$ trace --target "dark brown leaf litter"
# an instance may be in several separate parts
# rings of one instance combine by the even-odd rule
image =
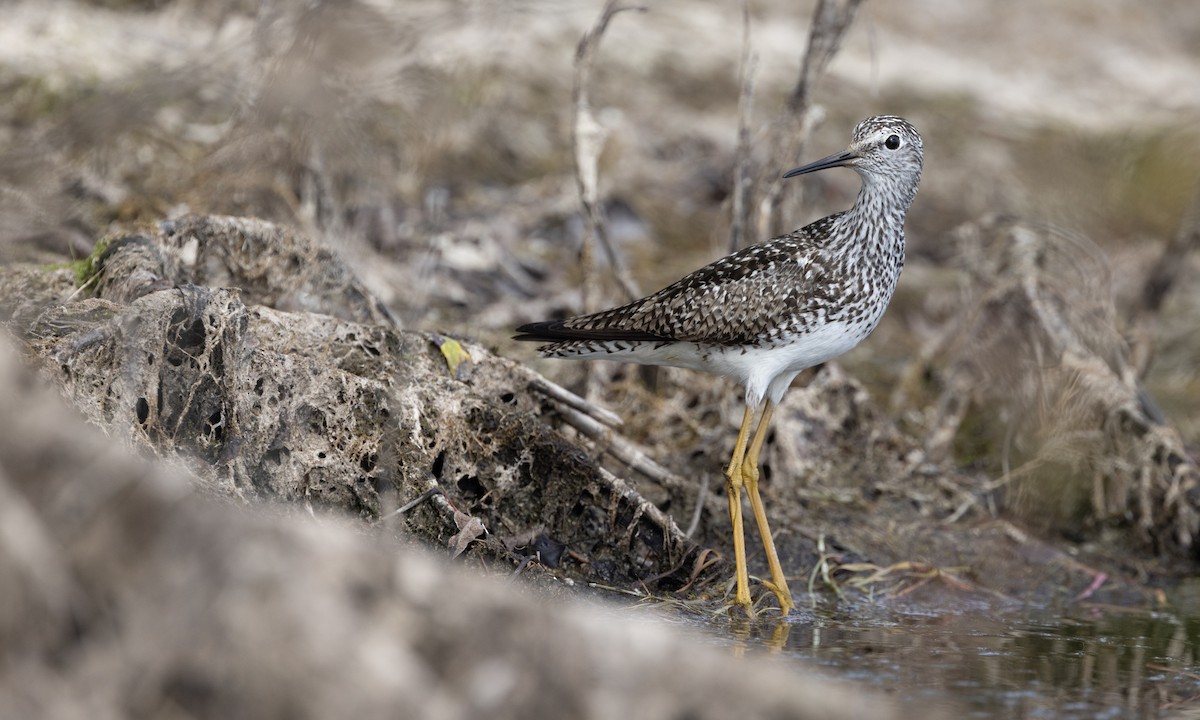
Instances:
[[[547,386],[543,377],[470,341],[398,329],[388,312],[335,256],[297,233],[256,220],[191,216],[107,238],[85,284],[96,296],[72,295],[65,274],[22,268],[4,269],[0,304],[42,369],[91,420],[122,441],[188,467],[206,492],[249,500],[268,499],[341,509],[393,532],[508,568],[541,567],[539,576],[641,591],[719,604],[730,568],[704,550],[730,548],[720,468],[733,434],[722,420],[738,401],[734,390],[669,373],[658,398],[631,382],[613,390],[634,402],[628,432],[666,442],[663,452],[640,451],[599,413],[585,424],[574,410],[532,388]],[[905,433],[879,411],[859,384],[831,364],[787,396],[764,454],[765,487],[782,560],[801,579],[817,568],[834,583],[878,578],[871,591],[951,604],[962,594],[1041,601],[1074,596],[1105,574],[1100,593],[1110,600],[1143,600],[1138,585],[1119,579],[1156,557],[1151,547],[1127,555],[1125,536],[1177,538],[1156,549],[1185,556],[1194,550],[1187,543],[1189,459],[1161,461],[1179,470],[1175,485],[1151,478],[1139,520],[1086,546],[1046,540],[990,515],[1008,487],[987,472],[955,470],[933,432],[927,440]],[[960,363],[937,377],[957,377],[941,403],[971,402],[985,381],[962,374],[977,365]],[[637,455],[656,457],[675,472],[655,470],[656,481],[623,479]],[[689,540],[672,519],[690,518],[699,499],[699,524]],[[1137,440],[1123,431],[1132,410],[1096,427]],[[1161,518],[1172,534],[1160,535],[1143,517]],[[605,459],[610,446],[624,462]]]

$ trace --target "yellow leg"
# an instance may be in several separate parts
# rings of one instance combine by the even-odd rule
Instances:
[[[742,466],[742,476],[755,517],[766,555],[772,579],[768,586],[777,596],[783,615],[787,615],[795,606],[778,558],[758,487],[759,473],[758,464],[760,450],[765,439],[773,411],[773,403],[767,401]]]
[[[751,423],[754,415],[752,408],[747,407],[731,461],[726,471],[727,483],[727,492],[729,503],[735,556],[736,588],[735,602],[750,612],[752,605],[749,589],[749,581],[746,560],[746,555],[741,503],[741,490],[744,485],[743,476],[743,465]]]

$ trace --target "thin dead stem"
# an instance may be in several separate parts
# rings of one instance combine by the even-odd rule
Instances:
[[[574,121],[572,129],[572,145],[578,191],[583,212],[584,234],[581,261],[584,275],[582,304],[585,312],[596,310],[598,283],[595,258],[595,243],[599,243],[605,251],[619,286],[628,300],[637,299],[641,294],[622,257],[612,245],[608,237],[599,197],[599,160],[607,138],[607,131],[594,117],[589,98],[592,67],[596,50],[611,20],[616,14],[628,10],[644,12],[644,7],[619,6],[617,0],[608,0],[595,24],[581,39],[577,47],[573,93]]]
[[[606,426],[615,428],[622,424],[621,418],[616,414],[606,409],[594,404],[545,378],[538,376],[531,381],[531,388],[564,405],[580,412]]]
[[[607,138],[607,131],[596,119],[592,111],[589,96],[592,66],[596,49],[612,18],[618,13],[626,10],[645,11],[642,7],[619,7],[617,0],[608,0],[595,24],[581,39],[577,47],[573,93],[574,120],[571,137],[576,179],[583,216],[584,231],[580,260],[583,276],[581,288],[581,302],[584,313],[598,309],[599,287],[594,245],[598,242],[603,247],[616,280],[627,300],[632,300],[642,295],[624,261],[609,239],[599,197],[599,160]],[[589,400],[597,397],[600,384],[600,363],[590,363],[587,369],[584,394]]]
[[[1185,213],[1177,232],[1165,245],[1160,256],[1144,280],[1139,300],[1130,312],[1133,337],[1131,355],[1137,377],[1143,378],[1148,370],[1154,353],[1154,332],[1159,312],[1166,297],[1179,280],[1187,266],[1186,257],[1191,251],[1200,251],[1200,180],[1198,180],[1190,206]]]
[[[558,406],[557,411],[566,423],[596,443],[600,448],[628,466],[671,491],[679,491],[687,487],[687,482],[643,453],[630,441],[586,414],[569,406]]]
[[[837,53],[846,32],[854,20],[862,0],[847,0],[843,2],[836,0],[819,0],[814,12],[808,45],[802,65],[800,76],[789,100],[789,108],[795,116],[808,111],[812,89]]]
[[[711,473],[702,473],[703,480],[697,491],[695,504],[692,515],[685,533],[689,538],[693,537],[698,529],[709,488],[711,480]]]
[[[737,157],[735,166],[729,251],[733,252],[744,246],[749,209],[749,195],[751,184],[749,169],[751,155],[750,138],[750,123],[753,112],[754,78],[758,57],[751,51],[751,20],[748,4],[744,1],[742,5],[743,25],[742,53],[740,67],[740,93],[738,111]]]
[[[760,186],[764,188],[758,206],[756,228],[760,237],[773,237],[781,232],[781,209],[784,187],[779,166],[772,164],[781,160],[786,163],[798,160],[813,130],[823,118],[823,109],[810,103],[813,89],[840,47],[843,38],[855,18],[861,0],[819,0],[813,14],[807,46],[802,62],[800,75],[788,102],[789,114],[774,125],[770,144],[772,162],[763,168],[764,174],[760,176]]]

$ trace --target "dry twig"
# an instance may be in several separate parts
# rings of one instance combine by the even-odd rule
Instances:
[[[621,255],[616,252],[608,237],[599,198],[598,164],[607,136],[607,130],[594,118],[589,99],[591,72],[595,51],[613,16],[624,10],[646,11],[640,7],[620,7],[616,0],[608,0],[596,23],[581,39],[577,47],[573,93],[574,121],[572,127],[572,147],[584,226],[580,262],[582,268],[581,303],[584,313],[597,310],[599,284],[596,267],[595,246],[597,242],[604,248],[614,275],[627,300],[633,300],[641,294]],[[590,399],[598,395],[600,364],[590,363],[587,369],[584,395]]]
[[[809,102],[812,90],[839,49],[843,38],[855,18],[861,0],[819,0],[813,15],[807,47],[802,63],[800,75],[788,102],[789,114],[775,125],[769,158],[776,162],[780,159],[789,162],[799,158],[813,129],[822,119],[823,111]],[[759,202],[756,227],[760,237],[773,237],[781,231],[779,219],[783,185],[778,166],[771,164],[764,168],[765,176],[760,179],[766,187]]]
[[[753,109],[754,75],[757,63],[757,57],[751,50],[750,36],[751,22],[748,4],[743,0],[743,45],[740,68],[740,82],[741,90],[738,109],[738,131],[737,156],[734,174],[734,184],[732,196],[731,224],[729,252],[733,252],[741,248],[745,243],[746,226],[748,219],[749,194],[751,185],[749,171],[749,165],[751,156],[750,137],[750,121]]]
[[[659,483],[668,490],[677,491],[687,487],[687,482],[644,454],[630,441],[601,424],[591,417],[571,407],[559,405],[556,410],[566,423],[590,439],[597,443],[599,447],[634,470]]]
[[[618,415],[606,409],[589,402],[585,399],[541,376],[536,376],[531,380],[530,387],[534,390],[593,419],[606,426],[613,428],[620,426],[623,422]]]
[[[597,241],[603,247],[618,283],[628,300],[637,299],[641,294],[626,265],[609,240],[599,200],[598,179],[598,163],[608,133],[596,119],[592,111],[589,98],[592,65],[596,49],[611,20],[617,13],[628,10],[644,12],[645,8],[619,6],[617,0],[608,0],[596,23],[581,39],[577,47],[573,93],[574,119],[572,130],[572,144],[578,190],[583,211],[584,233],[581,260],[584,275],[583,286],[583,308],[585,312],[593,311],[597,296],[597,284],[594,246]]]
[[[1189,252],[1200,249],[1200,182],[1198,180],[1195,193],[1177,232],[1164,247],[1160,256],[1144,281],[1140,298],[1131,311],[1131,320],[1133,340],[1131,353],[1133,365],[1139,377],[1144,377],[1150,365],[1153,354],[1153,340],[1155,320],[1166,296],[1178,281],[1187,264],[1185,260]]]
[[[809,106],[812,88],[819,79],[839,49],[845,34],[854,20],[862,0],[848,0],[840,3],[836,0],[819,0],[814,12],[808,45],[798,81],[789,100],[789,109],[796,115],[806,112]]]

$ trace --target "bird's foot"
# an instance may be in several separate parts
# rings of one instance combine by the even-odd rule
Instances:
[[[780,586],[770,581],[755,577],[758,582],[774,594],[780,606],[780,617],[785,617],[796,607],[787,585]],[[748,618],[755,619],[759,616],[758,606],[766,595],[760,596],[758,603],[754,601],[747,590],[744,597],[737,596],[722,607],[720,612],[725,613],[739,609],[743,610]],[[731,578],[730,585],[736,583],[736,578]]]
[[[737,583],[737,575],[731,577],[726,587],[726,601],[719,611],[720,614],[729,613],[735,613],[738,609],[742,610],[748,619],[755,619],[757,615],[756,604],[749,593],[748,584]],[[733,598],[729,600],[729,593],[736,585],[737,589]]]
[[[780,586],[770,581],[764,580],[759,580],[763,585],[774,593],[780,605],[781,617],[785,617],[795,608],[795,604],[793,600],[789,589],[786,585]]]

